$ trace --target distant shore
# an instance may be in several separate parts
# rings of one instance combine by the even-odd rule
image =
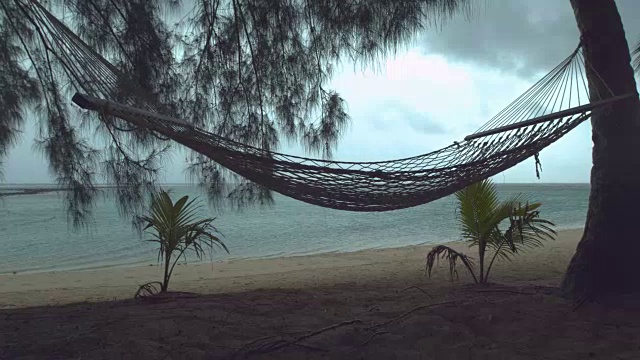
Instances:
[[[28,189],[24,188],[2,188],[0,191],[0,197],[6,196],[27,195],[31,195],[43,193],[62,191],[69,190],[64,188],[32,188]]]
[[[424,257],[433,245],[415,245],[397,248],[366,250],[348,253],[335,253],[268,259],[241,260],[177,266],[170,285],[171,290],[204,293],[239,292],[260,289],[296,289],[349,283],[358,284],[385,282],[416,283],[449,282],[447,265],[442,260],[435,274],[431,279],[427,279],[424,272]],[[0,275],[0,308],[10,308],[131,298],[140,284],[161,279],[161,270],[160,266],[140,266],[84,271],[67,271]],[[513,262],[501,262],[496,265],[493,275],[496,282],[556,285],[560,280],[582,234],[582,230],[568,230],[559,232],[557,240],[549,243],[543,248],[530,250],[515,258]],[[463,243],[449,243],[452,247],[476,258],[475,251]],[[468,283],[470,279],[463,268],[459,268],[460,283]]]
[[[25,195],[30,195],[62,191],[67,191],[71,188],[57,187],[56,185],[30,186],[23,186],[17,185],[13,186],[9,185],[0,187],[0,197],[8,196]],[[105,189],[114,188],[117,186],[111,185],[100,185],[95,187],[99,189]]]

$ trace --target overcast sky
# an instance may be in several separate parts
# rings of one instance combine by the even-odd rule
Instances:
[[[422,154],[450,144],[473,132],[563,59],[577,46],[579,37],[569,0],[476,0],[482,2],[470,18],[461,16],[449,22],[439,30],[430,30],[422,35],[407,50],[384,62],[375,71],[346,68],[335,77],[332,85],[348,102],[352,124],[339,146],[335,158],[341,160],[385,160]],[[590,125],[585,123],[539,154],[543,168],[540,181],[536,179],[533,161],[528,160],[496,177],[498,182],[588,182],[591,163]],[[10,153],[4,167],[5,183],[46,183],[53,182],[41,154],[33,151],[34,129],[30,126],[25,129],[22,140]],[[633,18],[640,13],[640,0],[617,0],[630,45],[640,39],[640,23]],[[164,181],[174,183],[186,182],[182,163],[175,163],[166,167]],[[297,149],[283,149],[296,153]]]

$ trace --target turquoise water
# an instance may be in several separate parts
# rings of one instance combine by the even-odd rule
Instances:
[[[321,208],[277,195],[274,207],[248,209],[240,213],[228,211],[221,214],[212,213],[204,215],[217,217],[216,225],[223,234],[230,253],[216,252],[205,261],[216,261],[230,259],[279,257],[331,252],[345,252],[373,248],[384,248],[426,243],[434,244],[457,240],[458,231],[456,225],[455,200],[452,196],[415,208],[381,213],[357,213]],[[61,196],[55,192],[41,194],[8,196],[0,199],[0,239],[2,246],[0,253],[0,273],[84,269],[157,263],[156,245],[144,241],[132,227],[130,220],[119,216],[115,203],[111,199],[99,202],[94,213],[94,222],[88,230],[74,231],[68,224]],[[589,184],[497,184],[501,197],[522,193],[533,200],[542,202],[541,212],[544,217],[556,223],[558,229],[573,229],[583,227],[587,208]],[[170,187],[175,195],[200,195],[196,189],[185,186]]]

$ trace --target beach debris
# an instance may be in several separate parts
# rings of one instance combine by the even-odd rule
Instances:
[[[162,283],[157,281],[146,283],[140,286],[136,292],[134,296],[134,300],[143,300],[148,297],[156,295],[160,293],[162,287]]]

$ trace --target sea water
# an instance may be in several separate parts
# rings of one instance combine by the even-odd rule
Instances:
[[[419,207],[380,213],[356,213],[322,208],[278,195],[272,207],[253,207],[240,212],[228,210],[218,214],[209,208],[205,197],[194,187],[173,185],[168,186],[176,198],[183,195],[199,197],[203,205],[202,216],[217,217],[214,224],[221,232],[230,254],[220,251],[207,256],[203,261],[217,261],[233,259],[281,257],[334,252],[347,252],[365,249],[398,247],[419,244],[437,244],[460,239],[457,222],[455,197],[450,196]],[[86,229],[75,230],[68,221],[62,196],[56,192],[0,197],[0,273],[79,270],[116,266],[157,264],[157,244],[145,241],[150,235],[140,234],[133,228],[131,219],[120,216],[115,202],[110,199],[99,200],[94,209],[91,223]],[[556,223],[557,230],[583,228],[587,209],[589,184],[496,184],[501,198],[522,193],[532,200],[542,202],[541,216]]]

